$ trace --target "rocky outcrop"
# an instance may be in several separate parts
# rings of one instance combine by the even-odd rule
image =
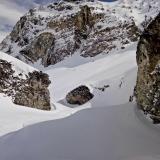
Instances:
[[[88,37],[91,31],[91,28],[95,25],[93,24],[97,21],[95,20],[94,22],[93,16],[91,12],[91,8],[86,5],[79,8],[81,9],[79,13],[75,16],[75,25],[74,23],[75,27],[74,35],[75,45],[75,49],[79,49],[82,43],[82,40],[86,40]]]
[[[32,9],[18,21],[11,33],[0,45],[0,50],[7,53],[12,55],[17,58],[25,62],[32,64],[38,62],[45,67],[55,64],[61,61],[66,57],[70,56],[78,52],[82,57],[93,57],[98,55],[102,53],[107,54],[113,50],[118,49],[125,48],[128,44],[138,40],[139,30],[136,25],[133,19],[129,17],[127,18],[120,18],[115,14],[115,10],[107,7],[100,2],[91,0],[85,1],[71,1],[65,0],[58,3],[56,2],[36,9]]]
[[[53,34],[51,33],[45,32],[39,35],[38,36],[38,37],[33,40],[31,44],[22,50],[20,51],[20,55],[16,57],[20,60],[23,55],[28,61],[34,62],[39,61],[37,60],[41,59],[42,65],[47,66],[50,64],[51,64],[51,60],[53,61],[55,60],[51,58],[52,54],[54,51],[55,39]]]
[[[79,87],[73,90],[69,93],[68,93],[66,97],[66,101],[70,104],[74,104],[75,106],[75,104],[79,105],[83,105],[84,104],[93,98],[94,96],[90,91],[88,87],[84,86],[79,86]]]
[[[39,109],[44,110],[50,110],[50,97],[49,90],[47,89],[50,83],[51,83],[47,74],[41,72],[35,71],[33,72],[28,74],[27,80],[26,81],[26,85],[22,86],[21,85],[21,90],[18,90],[15,95],[14,98],[14,103],[20,105],[28,106],[30,107]]]
[[[50,110],[50,96],[48,88],[50,81],[48,75],[44,73],[36,71],[32,72],[29,72],[28,75],[24,75],[27,77],[26,78],[22,78],[23,75],[21,73],[17,75],[16,75],[14,70],[12,68],[12,64],[4,60],[1,60],[0,58],[0,93],[3,93],[8,96],[11,96],[14,103],[19,105],[26,106],[39,109],[46,110]]]
[[[153,115],[158,116],[159,116],[160,119],[160,13],[149,25],[140,38],[140,39],[137,50],[137,55],[138,73],[136,89],[136,95],[138,104],[139,104],[144,111]]]
[[[6,89],[10,88],[11,84],[12,86],[12,81],[14,85],[15,82],[15,79],[17,79],[13,76],[14,72],[12,69],[11,65],[12,64],[4,60],[0,59],[0,92],[4,92],[10,94],[10,91],[6,91]],[[16,81],[18,82],[18,78]]]

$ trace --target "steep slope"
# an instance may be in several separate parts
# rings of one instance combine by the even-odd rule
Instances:
[[[27,63],[34,65],[40,65],[47,66],[55,64],[77,53],[83,57],[94,57],[100,54],[107,54],[126,47],[133,42],[138,40],[138,36],[141,28],[147,25],[151,17],[156,15],[159,9],[159,2],[154,0],[147,4],[144,0],[139,0],[134,2],[130,0],[119,0],[111,3],[96,1],[77,1],[75,2],[61,1],[57,3],[52,3],[46,6],[42,6],[36,9],[32,9],[25,15],[24,15],[16,25],[11,33],[0,45],[1,50]]]

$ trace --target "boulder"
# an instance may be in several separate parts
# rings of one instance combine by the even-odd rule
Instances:
[[[15,94],[14,101],[15,104],[22,105],[26,106],[43,110],[49,110],[51,109],[50,104],[50,94],[48,88],[49,84],[51,83],[47,74],[41,72],[35,71],[31,73],[30,72],[26,81],[26,85],[22,86],[20,90]]]
[[[8,62],[5,60],[0,59],[0,93],[2,93],[8,96],[12,97],[12,99],[15,104],[30,107],[45,110],[49,110],[51,109],[50,104],[50,94],[48,88],[49,84],[51,83],[48,75],[40,71],[41,72],[37,71],[29,72],[28,75],[25,75],[22,73],[16,74],[12,67],[12,64]],[[25,77],[26,76],[26,78],[21,78],[24,77]]]
[[[78,87],[67,94],[66,99],[66,100],[69,104],[82,105],[84,104],[93,98],[94,96],[90,91],[88,87],[84,86],[80,86]]]

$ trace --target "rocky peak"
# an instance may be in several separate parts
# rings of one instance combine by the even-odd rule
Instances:
[[[136,89],[137,103],[141,106],[144,111],[153,115],[158,116],[160,117],[160,51],[160,14],[158,14],[158,15],[149,25],[140,38],[140,39],[137,50],[137,55],[138,71],[138,75]]]
[[[100,54],[107,54],[112,52],[116,50],[123,49],[129,44],[138,40],[139,33],[140,31],[138,27],[137,22],[133,16],[134,15],[133,11],[137,10],[142,11],[142,9],[137,7],[143,0],[139,0],[133,3],[131,0],[124,6],[122,4],[124,3],[118,3],[114,8],[109,5],[107,5],[103,2],[90,0],[86,1],[79,1],[63,0],[65,1],[56,2],[34,9],[32,9],[18,21],[10,35],[4,39],[0,46],[0,50],[9,54],[25,62],[33,65],[38,63],[46,67],[50,65],[53,65],[76,53],[83,57],[94,57]],[[152,7],[149,13],[155,11],[157,8]],[[154,6],[154,2],[150,4]]]

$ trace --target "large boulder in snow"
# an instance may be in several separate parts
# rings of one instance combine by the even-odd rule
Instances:
[[[152,114],[160,116],[160,13],[150,24],[146,30],[145,30],[140,38],[140,39],[137,50],[137,54],[138,72],[137,82],[136,89],[136,95],[138,104],[142,107],[143,110]]]
[[[19,91],[15,94],[14,103],[20,105],[28,106],[30,107],[39,109],[44,110],[49,110],[51,109],[50,104],[50,96],[49,92],[48,87],[51,82],[50,83],[49,76],[46,74],[41,72],[35,71],[31,73],[30,72],[26,81],[26,85],[23,85]]]
[[[70,104],[75,104],[80,105],[84,104],[93,98],[94,96],[90,91],[88,87],[84,86],[79,86],[79,87],[73,90],[69,93],[68,93],[66,97],[66,101]]]

